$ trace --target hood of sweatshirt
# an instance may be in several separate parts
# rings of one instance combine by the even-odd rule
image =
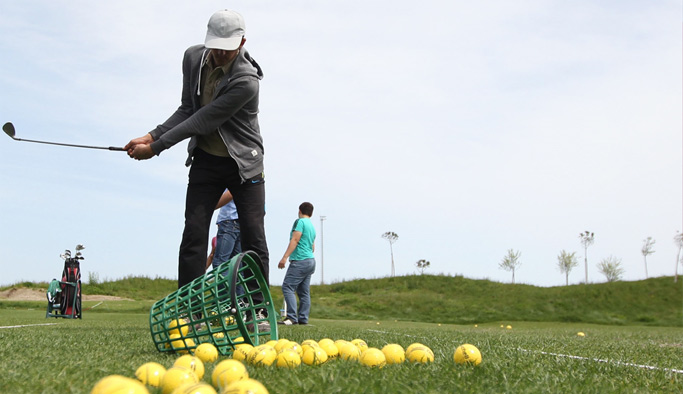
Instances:
[[[253,59],[245,48],[241,48],[239,54],[235,59],[228,77],[223,85],[224,85],[237,78],[247,76],[257,77],[259,80],[263,79],[263,72],[259,64]],[[205,48],[202,54],[200,63],[202,66],[198,70],[196,94],[198,97],[201,93],[201,76],[203,65],[208,61],[208,55],[211,49]]]

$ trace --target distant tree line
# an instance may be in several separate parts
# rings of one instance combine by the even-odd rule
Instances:
[[[601,260],[597,265],[598,272],[605,276],[608,283],[620,280],[625,272],[620,258],[611,255]],[[557,268],[565,277],[565,284],[569,286],[569,273],[580,264],[579,263],[576,253],[562,250],[557,257]],[[521,252],[509,249],[499,264],[499,268],[511,272],[513,285],[515,282],[515,273],[521,265]],[[579,234],[579,239],[584,251],[585,283],[589,283],[588,278],[588,248],[595,243],[595,234],[587,230]],[[673,239],[677,249],[674,276],[674,282],[678,281],[678,266],[683,263],[683,233],[677,232]],[[644,261],[645,277],[648,278],[648,272],[647,257],[655,252],[654,247],[656,241],[649,235],[643,242],[641,249]],[[400,238],[395,232],[389,231],[382,234],[382,238],[389,241],[391,257],[391,277],[395,276],[395,267],[393,251],[393,244]],[[428,260],[420,259],[414,264],[422,275],[431,264]]]
[[[598,272],[605,276],[607,282],[612,282],[620,280],[625,272],[620,258],[611,255],[606,258],[604,258],[597,264]],[[575,252],[568,252],[563,249],[557,257],[557,266],[559,270],[565,277],[565,284],[569,285],[569,273],[580,264]],[[508,271],[512,271],[512,283],[515,283],[515,272],[521,264],[520,258],[522,252],[509,249],[499,264],[499,268]],[[588,248],[595,243],[595,234],[589,231],[585,231],[579,234],[579,239],[584,251],[585,283],[588,283],[588,260],[587,256]],[[678,281],[678,268],[679,264],[683,264],[683,233],[678,233],[674,237],[674,242],[678,249],[676,257],[674,276],[674,282]],[[645,271],[645,277],[648,278],[647,256],[655,253],[654,246],[656,242],[652,237],[647,237],[643,242],[641,250],[644,259]]]

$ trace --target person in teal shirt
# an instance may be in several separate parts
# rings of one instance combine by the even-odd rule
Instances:
[[[316,263],[314,258],[316,231],[310,219],[314,208],[310,202],[304,202],[299,206],[298,219],[294,222],[290,235],[290,240],[286,251],[279,263],[277,268],[284,269],[288,259],[290,263],[281,287],[287,307],[286,308],[287,315],[285,319],[278,323],[286,325],[308,324],[311,305],[310,296],[310,283],[311,277],[315,270]],[[299,304],[297,309],[297,295],[299,299]]]

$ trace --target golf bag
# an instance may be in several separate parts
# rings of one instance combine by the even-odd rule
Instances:
[[[80,264],[79,260],[83,259],[80,252],[83,247],[79,245],[77,255],[71,258],[69,250],[62,256],[65,262],[61,280],[53,279],[50,284],[47,291],[47,297],[48,303],[47,307],[46,318],[51,317],[58,317],[76,319],[82,318],[81,313],[81,277]]]

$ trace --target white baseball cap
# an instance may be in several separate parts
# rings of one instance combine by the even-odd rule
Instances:
[[[238,49],[245,34],[245,25],[243,17],[237,12],[230,10],[221,10],[213,14],[209,20],[205,42],[205,47],[210,49],[233,50]]]

